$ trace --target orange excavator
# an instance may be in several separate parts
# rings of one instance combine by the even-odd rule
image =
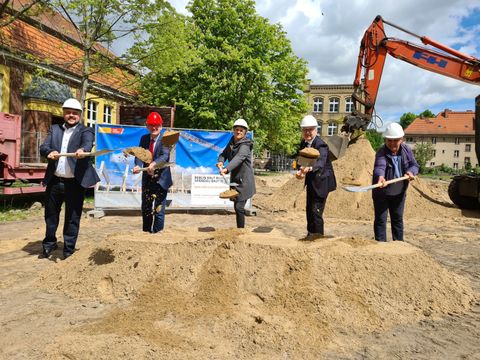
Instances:
[[[374,108],[377,97],[383,69],[387,54],[421,68],[430,71],[466,82],[480,85],[480,59],[471,56],[441,44],[425,36],[417,35],[377,16],[365,33],[362,39],[360,49],[355,77],[353,98],[356,110],[350,115],[346,116],[341,130],[351,142],[358,130],[365,131],[371,122],[374,114]],[[480,208],[480,177],[472,175],[456,175],[449,186],[449,196],[454,203],[461,208],[468,209]],[[391,26],[417,38],[425,45],[429,45],[435,49],[429,48],[399,39],[388,37],[384,30],[384,24]],[[475,144],[477,159],[480,159],[480,96],[477,96],[475,103]],[[334,157],[339,157],[344,151],[345,136],[343,140],[336,140],[329,141],[329,145],[334,147],[332,152]],[[358,110],[358,104],[363,105],[364,113]]]

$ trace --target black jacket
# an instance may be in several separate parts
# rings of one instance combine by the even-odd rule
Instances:
[[[88,188],[96,184],[100,179],[90,161],[90,157],[79,159],[72,157],[68,157],[67,161],[73,171],[75,178],[82,187]],[[71,136],[68,143],[67,152],[72,153],[81,148],[86,152],[91,152],[94,140],[94,133],[92,128],[87,127],[79,122]],[[50,127],[49,131],[44,143],[40,146],[40,152],[42,156],[47,157],[50,152],[55,151],[61,152],[63,135],[65,128],[61,125],[55,124]],[[48,159],[48,164],[43,183],[47,186],[55,174],[58,160],[54,160]]]
[[[324,198],[328,195],[328,193],[336,189],[336,180],[333,168],[329,156],[329,152],[328,145],[318,136],[316,136],[313,141],[311,147],[317,149],[320,153],[319,157],[312,167],[312,171],[307,173],[305,179],[305,185],[314,191],[317,196]],[[307,142],[303,139],[300,145],[300,150],[307,147]]]
[[[162,161],[168,162],[170,158],[170,152],[168,147],[163,146],[162,141],[162,135],[158,135],[152,156],[154,162],[158,163]],[[157,182],[164,190],[168,190],[173,185],[170,167],[155,170],[155,175],[158,179]],[[146,134],[141,137],[139,146],[148,150],[150,146],[150,134]],[[150,176],[146,171],[142,173],[142,186],[145,186],[147,184],[147,180]],[[140,159],[136,158],[135,157],[135,164],[141,167],[145,167],[150,164],[143,163]]]

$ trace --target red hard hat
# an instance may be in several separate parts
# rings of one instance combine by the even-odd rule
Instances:
[[[159,113],[155,112],[151,112],[148,116],[146,122],[147,125],[160,125],[160,127],[163,123],[163,120]]]

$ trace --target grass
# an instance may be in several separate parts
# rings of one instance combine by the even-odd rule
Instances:
[[[16,221],[25,220],[34,217],[43,216],[44,208],[43,209],[45,195],[43,194],[34,194],[11,196],[0,195],[0,223],[10,221]],[[94,196],[88,192],[83,205],[93,205],[94,201]],[[37,202],[41,203],[43,207],[36,207],[32,208],[32,205]]]

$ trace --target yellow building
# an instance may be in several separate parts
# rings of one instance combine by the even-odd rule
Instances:
[[[339,133],[346,115],[350,113],[354,110],[354,104],[352,99],[353,89],[353,85],[337,84],[321,85],[308,83],[305,90],[305,94],[307,98],[308,109],[308,113],[314,116],[317,120],[319,124],[319,135],[324,136],[331,136]]]

